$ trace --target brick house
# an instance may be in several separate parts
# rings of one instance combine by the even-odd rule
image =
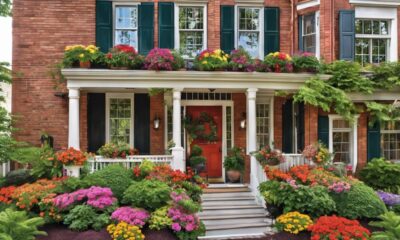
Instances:
[[[176,168],[183,169],[188,148],[181,121],[182,116],[207,111],[217,122],[219,142],[206,147],[206,154],[211,160],[209,169],[211,177],[224,181],[223,157],[232,146],[241,146],[249,151],[272,143],[286,154],[297,154],[307,145],[320,140],[326,143],[332,151],[336,151],[336,160],[351,164],[354,170],[361,168],[373,157],[382,156],[394,160],[400,160],[400,124],[391,128],[382,125],[368,128],[368,113],[360,113],[355,124],[351,125],[336,115],[308,105],[293,103],[292,98],[274,96],[274,90],[296,91],[310,76],[306,74],[243,73],[235,72],[194,72],[190,71],[166,72],[90,69],[65,69],[63,73],[67,80],[65,91],[69,93],[69,99],[58,97],[49,73],[49,67],[61,59],[66,45],[81,44],[95,44],[105,51],[116,44],[125,43],[132,45],[143,54],[155,47],[179,49],[189,57],[198,50],[222,48],[226,53],[242,45],[252,56],[260,58],[270,52],[280,51],[292,54],[303,51],[312,52],[319,58],[328,62],[338,59],[357,61],[363,64],[387,61],[398,61],[400,45],[399,37],[400,0],[368,0],[193,0],[159,1],[111,0],[80,0],[74,1],[14,0],[13,29],[13,69],[23,74],[13,79],[12,112],[19,117],[16,127],[20,129],[16,134],[16,139],[38,144],[41,132],[45,131],[54,137],[56,148],[70,146],[94,152],[103,144],[117,138],[122,139],[146,155],[165,155],[168,141],[173,140],[176,145],[172,152]],[[399,97],[399,92],[383,92],[372,96],[353,95],[354,101],[375,100],[392,101]],[[256,161],[248,156],[244,181],[256,186]],[[155,96],[148,96],[148,88],[167,88],[173,91]],[[125,116],[117,115],[112,109],[125,110]],[[159,126],[154,128],[155,120],[159,120]]]

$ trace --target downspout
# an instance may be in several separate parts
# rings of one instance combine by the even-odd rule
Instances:
[[[293,55],[294,55],[295,45],[295,32],[296,34],[295,27],[294,23],[295,21],[295,14],[294,1],[296,0],[290,0],[291,8],[291,45],[290,54]]]
[[[336,34],[335,29],[335,1],[333,0],[331,0],[331,16],[332,14],[331,21],[331,31],[333,34],[331,36],[331,61],[334,61],[335,59],[335,51],[336,47],[335,42],[335,38]]]

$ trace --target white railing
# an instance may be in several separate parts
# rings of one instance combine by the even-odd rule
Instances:
[[[105,158],[102,156],[97,156],[93,158],[88,160],[90,172],[92,173],[96,171],[98,171],[111,164],[118,164],[123,166],[128,169],[131,169],[140,164],[145,159],[150,161],[156,164],[167,164],[172,165],[173,160],[173,156],[171,155],[135,155],[133,156],[129,156],[128,155],[126,159],[118,158],[113,159],[111,158]]]
[[[5,162],[7,163],[1,163],[0,166],[0,177],[5,177],[8,172],[10,172],[11,165],[10,162]]]
[[[306,159],[301,155],[303,154],[284,154],[285,160],[285,162],[281,164],[280,165],[279,167],[281,171],[285,172],[289,171],[290,168],[294,166],[297,166],[307,164],[312,165],[312,162]]]

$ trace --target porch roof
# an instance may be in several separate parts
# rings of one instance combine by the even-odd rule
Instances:
[[[305,81],[316,75],[307,73],[271,73],[249,72],[228,72],[184,71],[160,71],[138,70],[119,70],[97,69],[63,69],[62,72],[66,79],[68,88],[90,89],[95,88],[181,88],[185,89],[202,88],[206,89],[210,88],[221,89],[243,89],[254,88],[272,90],[298,90],[305,82]],[[319,75],[323,79],[328,79],[330,75]]]

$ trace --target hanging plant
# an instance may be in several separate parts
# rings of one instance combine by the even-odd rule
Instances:
[[[392,104],[385,104],[374,102],[366,102],[367,110],[370,114],[371,117],[369,122],[370,126],[374,126],[373,125],[376,121],[391,122],[399,121],[400,119],[400,109],[399,102],[396,101]]]
[[[191,116],[187,116],[185,120],[185,128],[187,132],[192,140],[199,140],[207,142],[214,142],[218,140],[217,133],[217,126],[215,121],[214,118],[205,112],[201,112],[199,117],[197,118],[192,118]],[[209,129],[206,128],[207,124],[209,127]]]

